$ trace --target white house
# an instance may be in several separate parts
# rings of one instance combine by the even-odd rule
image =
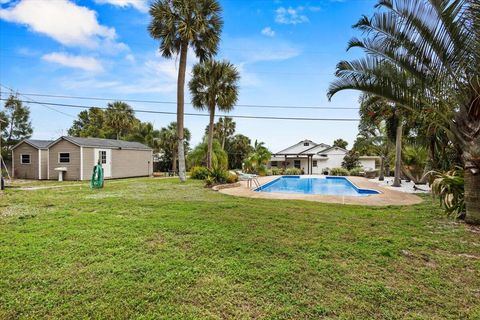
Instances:
[[[341,167],[344,158],[348,151],[345,149],[321,143],[318,144],[310,140],[303,140],[294,145],[273,154],[268,167],[290,168],[295,167],[303,170],[305,174],[321,174],[329,169]],[[376,161],[380,157],[372,156],[361,156],[359,160],[362,167],[368,170],[372,170],[376,168]]]

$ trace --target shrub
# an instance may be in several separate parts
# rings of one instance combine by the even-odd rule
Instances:
[[[272,167],[271,170],[271,174],[274,175],[281,175],[283,171],[283,170],[277,167]]]
[[[229,173],[226,180],[227,183],[234,183],[238,182],[238,176],[235,174]]]
[[[215,179],[213,177],[209,176],[205,178],[205,183],[207,187],[210,187],[214,185],[215,181]]]
[[[190,177],[193,179],[203,180],[207,178],[209,176],[210,172],[209,172],[208,168],[200,166],[193,166],[190,172]]]
[[[228,172],[223,169],[219,167],[215,167],[211,169],[208,176],[213,178],[215,183],[221,184],[226,182],[227,181],[227,177],[229,174]]]
[[[347,176],[349,175],[349,171],[347,169],[343,168],[332,168],[329,174],[333,176]]]
[[[287,168],[285,171],[285,175],[301,175],[301,169],[295,168]]]
[[[363,168],[359,167],[356,167],[354,168],[349,171],[349,175],[352,176],[364,176],[364,172]]]

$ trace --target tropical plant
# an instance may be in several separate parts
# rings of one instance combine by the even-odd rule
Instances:
[[[223,149],[225,149],[226,142],[230,139],[235,132],[236,126],[236,124],[231,117],[221,117],[217,123],[215,125],[215,132],[217,133],[219,141],[220,141]]]
[[[237,134],[226,141],[225,150],[227,152],[228,156],[229,167],[233,169],[241,169],[244,162],[247,157],[253,152],[253,148],[251,144],[251,140],[246,136],[241,134]]]
[[[234,105],[238,99],[238,82],[240,77],[236,68],[230,62],[220,62],[212,60],[208,60],[193,67],[192,78],[189,83],[189,87],[192,98],[192,103],[194,108],[201,110],[207,109],[209,113],[208,138],[207,167],[212,169],[212,153],[214,134],[214,121],[216,109],[224,112],[228,112],[232,110]],[[223,142],[222,149],[224,148],[224,140]]]
[[[172,171],[177,172],[177,152],[178,148],[177,144],[179,140],[177,126],[176,122],[172,122],[166,127],[161,129],[159,133],[158,146],[159,150],[162,154],[164,161],[171,163],[171,167]],[[184,150],[189,149],[189,143],[191,135],[189,130],[186,128],[184,128],[184,140]]]
[[[348,142],[340,138],[335,140],[334,139],[333,145],[334,147],[338,147],[343,149],[347,149],[346,148],[348,144]]]
[[[465,213],[464,182],[463,170],[460,166],[456,168],[446,172],[433,171],[428,173],[433,181],[431,184],[432,192],[433,196],[438,197],[440,201],[440,206],[444,207],[446,211],[449,215],[453,215],[458,218],[465,218]]]
[[[330,99],[339,91],[349,89],[360,90],[383,98],[412,114],[431,112],[438,114],[438,125],[448,131],[449,139],[462,150],[465,186],[466,222],[480,225],[480,67],[480,4],[475,0],[454,1],[444,0],[380,0],[376,6],[384,10],[376,11],[372,18],[362,17],[355,26],[364,33],[365,39],[352,39],[349,44],[349,48],[358,47],[366,51],[368,57],[350,62],[343,61],[338,64],[336,74],[338,79],[331,84],[328,95]],[[450,117],[444,111],[448,107],[454,116]]]
[[[405,175],[416,184],[421,184],[426,183],[425,175],[426,171],[425,171],[428,159],[428,152],[426,148],[420,145],[406,145],[403,150],[403,165],[402,170]]]
[[[229,173],[224,169],[220,167],[213,166],[210,170],[209,168],[209,174],[207,178],[213,178],[214,183],[219,184],[221,184],[226,183]]]
[[[152,123],[148,122],[142,122],[138,121],[132,130],[132,133],[127,136],[125,140],[132,141],[136,141],[146,145],[152,148],[158,152],[158,147],[160,136],[160,131],[155,129]]]
[[[344,157],[344,158],[341,165],[342,165],[342,167],[348,170],[350,170],[356,167],[358,167],[360,166],[359,157],[359,153],[354,150],[350,150]]]
[[[2,130],[0,135],[1,139],[2,150],[1,150],[3,158],[9,158],[11,155],[11,148],[24,139],[30,138],[33,132],[33,130],[30,119],[30,111],[28,107],[23,105],[22,101],[15,95],[11,94],[7,99],[4,105],[4,109],[0,113],[0,126]]]
[[[206,166],[207,163],[208,145],[207,139],[204,139],[204,141],[196,146],[188,155],[188,159],[190,166]],[[224,150],[222,149],[218,140],[214,139],[212,143],[212,156],[211,154],[212,167],[220,168],[224,170],[228,169],[228,156]]]
[[[149,32],[153,39],[161,40],[159,49],[162,56],[166,58],[172,58],[173,55],[179,55],[179,63],[177,85],[177,136],[179,141],[177,142],[179,163],[179,178],[183,183],[186,179],[185,153],[184,146],[184,92],[188,50],[190,46],[201,62],[209,59],[217,53],[220,40],[220,35],[223,23],[221,16],[221,6],[217,0],[157,0],[152,3],[149,11],[152,19],[148,27]]]
[[[271,154],[269,150],[265,147],[263,142],[259,142],[256,140],[254,144],[253,151],[244,161],[244,168],[247,172],[252,173],[263,175],[266,173],[266,167],[271,158]]]
[[[117,141],[118,140],[131,130],[138,122],[134,114],[134,112],[131,106],[124,102],[116,101],[112,103],[108,103],[107,108],[105,111],[105,121],[108,126],[114,131]]]
[[[334,176],[348,176],[350,171],[342,167],[339,168],[334,168],[330,169],[329,174],[329,175]]]
[[[302,170],[298,168],[287,168],[285,171],[285,175],[300,175],[302,174]]]
[[[190,176],[192,179],[203,180],[207,177],[208,177],[210,172],[209,171],[207,167],[199,166],[195,166],[191,168],[190,172]]]
[[[356,167],[349,170],[349,175],[352,176],[363,176],[364,174],[363,169],[359,167]]]

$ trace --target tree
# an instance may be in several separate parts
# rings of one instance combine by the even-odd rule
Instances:
[[[138,121],[138,122],[133,129],[131,134],[126,137],[126,140],[139,142],[148,146],[157,151],[158,151],[158,145],[160,137],[160,131],[155,129],[152,123],[148,122],[142,122]]]
[[[334,139],[333,145],[334,147],[338,147],[343,149],[347,149],[346,148],[348,144],[348,142],[340,138],[335,140]]]
[[[359,157],[359,155],[357,151],[351,150],[345,156],[342,162],[342,167],[348,170],[350,170],[352,169],[360,166]]]
[[[256,139],[253,148],[253,152],[245,159],[244,166],[246,171],[251,173],[264,174],[266,170],[266,166],[271,158],[271,154],[269,150],[265,147],[263,142],[258,142]]]
[[[241,169],[244,162],[247,157],[253,152],[253,148],[251,145],[251,141],[246,135],[238,134],[227,140],[225,147],[225,151],[227,152],[228,156],[228,161],[230,168],[235,169]]]
[[[170,162],[172,171],[177,172],[177,158],[178,160],[177,152],[178,148],[177,143],[179,143],[177,126],[176,122],[172,122],[166,127],[161,129],[159,133],[158,145],[159,151],[163,154],[163,158],[166,162]],[[189,130],[186,128],[184,128],[183,138],[184,148],[182,149],[187,150],[188,148],[191,135]]]
[[[236,68],[230,62],[218,62],[213,60],[209,60],[202,63],[196,64],[193,69],[191,81],[189,83],[189,87],[191,94],[193,107],[200,110],[208,109],[209,114],[208,137],[207,168],[212,169],[212,154],[214,130],[214,119],[216,109],[224,112],[228,112],[232,110],[234,105],[238,99],[238,82],[240,77]],[[221,147],[224,147],[224,140]]]
[[[72,126],[68,131],[68,135],[78,137],[89,137],[106,138],[110,138],[109,135],[108,128],[106,128],[105,113],[102,109],[96,107],[92,107],[87,110],[81,111],[78,115],[78,119],[74,121]]]
[[[112,103],[108,103],[107,108],[105,112],[105,122],[109,127],[113,129],[117,140],[126,134],[136,125],[137,125],[139,120],[135,117],[134,112],[130,105],[124,102],[116,101]]]
[[[217,133],[219,141],[220,141],[223,149],[225,149],[225,145],[229,138],[235,133],[236,125],[236,124],[231,117],[221,117],[217,123],[215,125],[215,132]]]
[[[336,74],[338,78],[330,86],[328,95],[330,99],[339,91],[349,89],[359,90],[387,99],[398,107],[417,115],[430,111],[438,115],[438,125],[446,129],[454,145],[458,145],[462,152],[465,182],[466,222],[480,225],[480,67],[480,4],[473,0],[458,1],[414,0],[380,0],[377,6],[385,10],[376,11],[372,18],[362,17],[355,26],[365,34],[364,39],[353,38],[349,44],[349,48],[357,47],[363,49],[368,57],[350,62],[343,61],[338,64]],[[450,108],[453,117],[449,117],[445,112],[445,108]]]
[[[2,132],[2,156],[8,159],[11,155],[11,149],[22,140],[30,138],[33,132],[33,129],[30,120],[30,112],[29,108],[23,105],[22,101],[20,101],[16,95],[11,94],[6,101],[4,105],[4,110],[0,112],[0,116]]]
[[[177,126],[179,169],[179,177],[183,183],[186,179],[185,155],[184,146],[184,91],[188,49],[191,47],[201,62],[209,59],[217,53],[223,22],[221,18],[221,7],[217,0],[157,0],[151,4],[150,12],[152,19],[148,27],[149,32],[153,39],[161,40],[159,50],[163,57],[170,58],[174,55],[179,55],[179,63],[177,83]]]
[[[189,162],[191,166],[205,166],[207,163],[209,149],[208,136],[203,142],[199,144],[189,153],[188,158]],[[211,168],[219,168],[224,170],[228,169],[228,156],[226,152],[222,149],[220,144],[218,140],[214,139],[212,145],[212,152],[210,158],[211,164]]]

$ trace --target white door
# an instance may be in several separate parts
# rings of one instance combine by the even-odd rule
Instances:
[[[104,177],[108,178],[112,176],[111,169],[112,166],[111,149],[95,149],[95,164],[99,163],[101,164],[104,171]]]

